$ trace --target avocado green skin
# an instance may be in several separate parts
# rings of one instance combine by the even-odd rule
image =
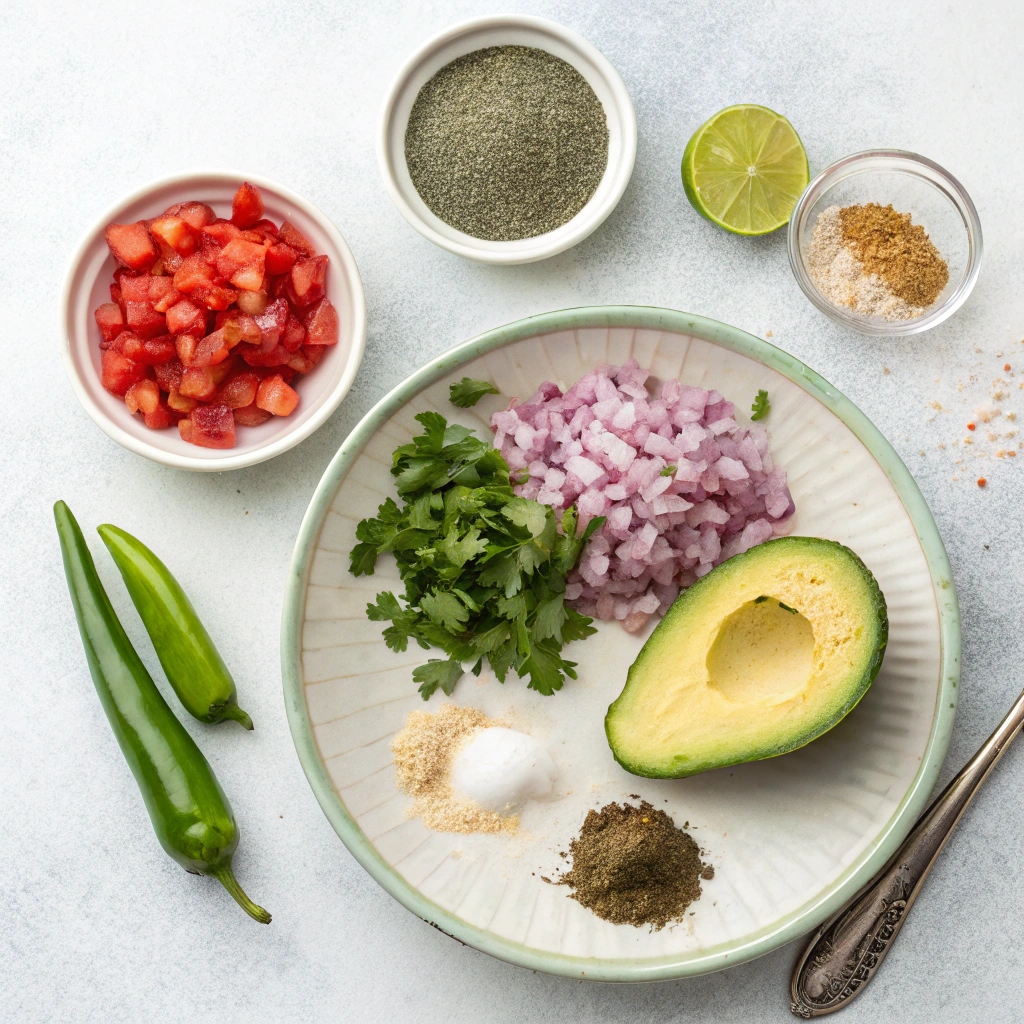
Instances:
[[[233,718],[250,731],[253,727],[250,717],[238,707],[235,685],[230,673],[186,594],[161,560],[147,547],[134,537],[116,526],[105,524],[97,528],[120,572],[135,606],[147,630],[168,680],[187,711],[199,721],[212,724]]]
[[[885,599],[873,575],[856,553],[838,542],[808,537],[782,537],[767,541],[722,563],[679,596],[650,636],[628,672],[626,683],[620,696],[609,707],[605,721],[605,731],[615,760],[629,773],[639,776],[653,778],[682,778],[733,765],[775,757],[803,747],[834,727],[857,705],[869,688],[880,670],[888,640],[888,619]],[[616,714],[616,706],[629,689],[638,667],[642,670],[645,653],[662,630],[671,630],[674,617],[691,602],[701,600],[704,593],[717,584],[724,568],[734,572],[748,559],[769,557],[777,546],[792,548],[799,545],[809,549],[814,547],[838,555],[853,565],[861,576],[869,597],[871,618],[864,626],[877,630],[873,655],[865,664],[860,674],[851,682],[847,701],[830,715],[820,720],[802,735],[784,742],[766,744],[740,756],[707,762],[700,766],[667,772],[630,762],[619,756],[612,741],[611,724]]]
[[[110,725],[139,787],[158,839],[166,852],[189,872],[216,876],[245,910],[258,920],[268,922],[271,916],[245,897],[233,875],[230,862],[238,841],[238,830],[230,805],[205,757],[168,706],[121,625],[100,580],[80,528],[66,503],[57,501],[54,512],[68,586],[93,681]]]

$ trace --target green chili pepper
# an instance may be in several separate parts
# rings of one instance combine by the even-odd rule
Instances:
[[[94,684],[116,738],[138,784],[158,838],[167,853],[189,872],[216,877],[244,910],[260,923],[269,923],[272,915],[248,899],[232,873],[231,859],[238,842],[238,830],[229,803],[203,754],[167,705],[119,621],[100,580],[80,528],[65,502],[57,501],[54,511],[68,585]]]
[[[234,719],[250,730],[254,727],[249,716],[238,706],[234,680],[184,591],[163,563],[149,548],[120,528],[106,524],[98,527],[98,531],[119,569],[134,604],[149,634],[167,678],[181,702],[189,713],[202,722],[211,723]]]

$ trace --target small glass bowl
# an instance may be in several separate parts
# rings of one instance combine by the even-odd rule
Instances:
[[[793,272],[804,293],[821,311],[839,323],[866,334],[880,336],[900,336],[921,333],[944,321],[967,300],[980,272],[983,248],[981,227],[976,208],[962,185],[939,165],[919,155],[901,150],[873,150],[853,154],[829,166],[812,180],[799,199],[791,217],[788,230],[788,254]],[[899,212],[911,214],[913,223],[922,225],[949,267],[949,281],[936,301],[919,317],[909,320],[887,321],[880,316],[866,317],[833,303],[820,292],[807,267],[807,253],[818,216],[828,207],[871,203],[890,204]]]

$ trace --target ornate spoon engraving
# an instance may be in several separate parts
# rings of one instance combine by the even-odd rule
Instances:
[[[900,848],[877,876],[836,914],[820,927],[795,965],[791,983],[791,1011],[804,1019],[826,1015],[846,1006],[873,977],[892,944],[935,861],[974,795],[1024,724],[1024,692],[996,730],[923,815]]]

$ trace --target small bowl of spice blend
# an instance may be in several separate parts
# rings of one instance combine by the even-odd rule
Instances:
[[[811,181],[795,207],[789,226],[788,243],[791,266],[801,289],[819,309],[838,322],[868,335],[898,336],[924,332],[945,320],[966,301],[979,275],[982,256],[982,228],[974,204],[961,184],[943,168],[920,155],[898,150],[876,150],[855,154],[833,164]]]
[[[636,154],[636,118],[630,97],[618,73],[598,50],[576,33],[556,23],[536,17],[507,15],[477,18],[458,23],[426,42],[401,68],[384,102],[377,139],[378,160],[388,192],[405,219],[426,238],[457,255],[493,264],[519,264],[540,260],[570,248],[595,230],[615,208],[629,180]]]

